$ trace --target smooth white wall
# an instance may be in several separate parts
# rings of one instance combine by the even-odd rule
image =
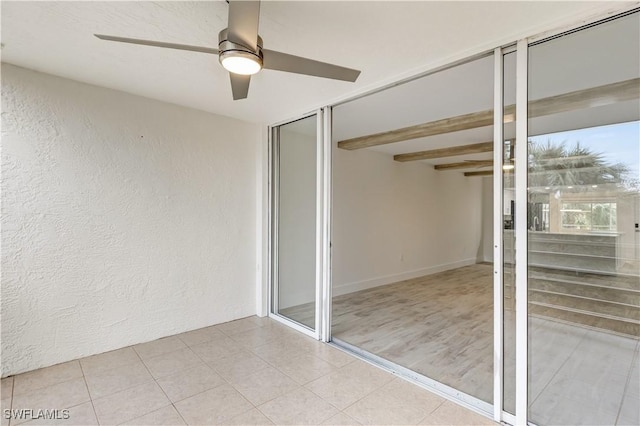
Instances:
[[[317,137],[315,133],[316,115],[305,119],[309,123],[310,133],[303,133],[289,130],[287,125],[280,127],[279,166],[279,196],[278,213],[279,217],[278,238],[278,277],[279,305],[280,309],[315,301],[316,285],[316,166]]]
[[[482,230],[482,178],[470,178],[457,171],[440,172],[424,162],[404,163],[394,161],[391,155],[365,150],[347,151],[334,146],[333,165],[332,267],[333,293],[337,295],[476,263],[481,242]]]
[[[482,236],[480,248],[481,248],[478,254],[478,261],[493,262],[493,190],[493,176],[481,178],[482,182]]]
[[[256,314],[256,222],[256,165],[262,139],[260,126],[47,75],[2,64],[2,377],[246,316]]]

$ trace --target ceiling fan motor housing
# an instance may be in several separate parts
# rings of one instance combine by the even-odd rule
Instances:
[[[249,47],[228,40],[228,29],[226,28],[219,32],[219,60],[221,64],[224,59],[231,56],[236,57],[245,57],[257,62],[262,66],[263,62],[263,54],[262,50],[263,40],[259,35],[257,38],[257,44],[255,50]]]

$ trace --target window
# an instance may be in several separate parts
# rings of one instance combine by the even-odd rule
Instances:
[[[561,208],[562,218],[562,228],[566,230],[583,231],[616,231],[617,219],[616,202],[581,202],[579,203],[563,203]]]

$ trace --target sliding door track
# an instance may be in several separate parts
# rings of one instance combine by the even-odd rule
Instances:
[[[383,369],[399,377],[436,394],[442,397],[465,407],[492,420],[493,420],[493,405],[427,377],[407,368],[401,366],[336,338],[332,338],[329,344],[353,355],[364,361]]]

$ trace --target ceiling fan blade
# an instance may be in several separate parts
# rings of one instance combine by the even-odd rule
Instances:
[[[240,44],[253,50],[256,50],[258,35],[260,5],[260,1],[234,0],[229,0],[228,37],[231,42]]]
[[[244,99],[247,98],[250,82],[251,75],[244,75],[229,73],[231,81],[232,91],[234,100]]]
[[[355,82],[361,71],[301,57],[270,50],[263,49],[263,68],[268,69],[282,71],[345,81]]]
[[[113,41],[133,44],[175,49],[199,52],[218,55],[218,50],[213,48],[179,44],[162,42],[147,40],[121,37],[98,34],[94,34],[94,36],[102,40]]]

